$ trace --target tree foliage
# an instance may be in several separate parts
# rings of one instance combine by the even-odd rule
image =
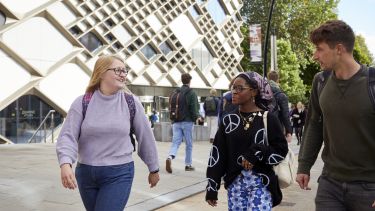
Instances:
[[[290,41],[292,49],[296,54],[301,65],[303,66],[311,62],[308,58],[310,58],[313,50],[312,46],[309,41],[309,34],[311,30],[328,20],[337,18],[336,10],[339,0],[277,0],[276,2],[272,19],[272,28],[274,28],[277,37],[286,39]],[[250,0],[248,1],[243,1],[243,7],[241,11],[241,14],[245,21],[245,27],[252,23],[260,23],[262,26],[263,41],[264,39],[269,9],[271,1],[259,0]]]
[[[305,92],[306,88],[301,79],[299,75],[299,67],[300,67],[297,56],[291,49],[291,45],[289,41],[280,38],[277,42],[278,63],[278,67],[280,78],[280,85],[282,89],[289,97],[289,101],[294,103],[299,101],[306,102]]]
[[[362,35],[357,35],[353,52],[353,55],[356,61],[362,64],[370,65],[372,64],[374,59],[372,54],[371,53],[368,49],[367,45],[366,45],[364,37],[360,36]]]

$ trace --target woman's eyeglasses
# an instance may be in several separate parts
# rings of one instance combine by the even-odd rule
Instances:
[[[239,93],[246,89],[248,89],[253,90],[253,89],[247,86],[241,86],[237,85],[239,86],[233,86],[231,87],[231,91],[234,92]]]
[[[119,76],[120,76],[121,73],[124,73],[122,74],[127,75],[129,73],[130,69],[129,67],[124,68],[120,68],[118,67],[116,68],[108,68],[107,71],[110,70],[114,71],[115,74]]]

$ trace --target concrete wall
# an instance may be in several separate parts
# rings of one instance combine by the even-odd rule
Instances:
[[[172,126],[170,122],[158,122],[160,123],[155,123],[153,132],[155,137],[156,141],[167,142],[171,142],[172,140]],[[194,125],[193,137],[193,141],[209,141],[209,131],[207,126]]]

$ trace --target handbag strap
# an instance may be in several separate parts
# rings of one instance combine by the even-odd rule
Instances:
[[[264,143],[267,147],[269,145],[268,140],[267,124],[267,119],[268,111],[265,111],[263,115],[264,131],[264,136],[263,134],[264,139]]]

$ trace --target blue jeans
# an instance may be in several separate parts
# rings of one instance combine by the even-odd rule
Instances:
[[[341,182],[326,176],[320,176],[319,181],[318,179],[319,184],[315,201],[317,211],[366,211],[375,210],[371,206],[375,199],[375,183],[361,182]]]
[[[78,163],[75,172],[79,190],[83,203],[87,211],[104,211],[108,210],[115,211],[123,211],[125,207],[129,197],[134,175],[134,161],[126,164],[106,166],[92,166]]]
[[[184,137],[186,142],[186,146],[185,151],[186,151],[185,160],[185,165],[191,165],[192,163],[192,157],[193,139],[192,135],[193,131],[193,122],[176,122],[172,124],[173,130],[172,145],[168,154],[174,157],[176,156],[178,149]]]

